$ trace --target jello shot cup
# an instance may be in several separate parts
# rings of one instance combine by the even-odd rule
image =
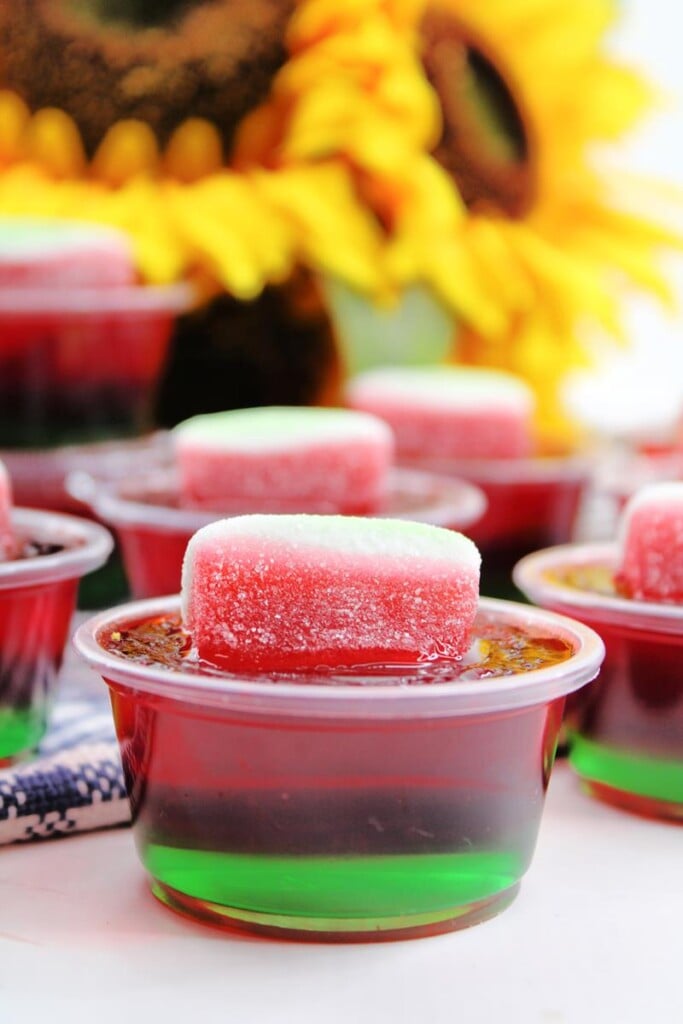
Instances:
[[[108,684],[130,797],[135,844],[156,896],[171,907],[200,920],[286,937],[336,941],[397,939],[430,935],[482,922],[504,909],[515,897],[534,851],[566,696],[594,678],[603,655],[603,644],[591,629],[552,613],[506,602],[481,600],[474,631],[492,665],[505,666],[509,643],[529,654],[517,672],[494,675],[470,666],[455,679],[439,675],[430,664],[364,672],[251,675],[216,671],[195,661],[183,662],[190,641],[181,624],[178,600],[166,598],[123,605],[89,620],[76,634],[76,647]]]
[[[113,541],[105,527],[74,517],[17,507],[11,514],[15,551],[0,563],[0,765],[9,764],[34,752],[45,732],[65,644],[76,603],[77,588],[81,577],[104,564],[112,548]]]
[[[615,584],[621,554],[616,544],[563,545],[526,556],[513,573],[518,587],[537,605],[571,616],[596,630],[605,642],[606,656],[598,681],[571,699],[567,717],[571,764],[588,793],[618,807],[649,816],[682,820],[683,808],[683,606],[621,596]]]
[[[0,218],[0,451],[15,480],[15,491],[19,504],[65,509],[60,447],[69,446],[72,458],[96,460],[101,442],[138,437],[151,429],[154,398],[176,316],[187,309],[192,298],[186,285],[150,286],[137,282],[127,237],[110,229],[56,220],[31,220]],[[36,475],[36,451],[43,457]]]
[[[464,479],[481,489],[487,500],[486,512],[469,531],[484,555],[484,576],[496,587],[507,579],[517,561],[524,555],[541,548],[566,542],[572,539],[583,497],[591,480],[591,462],[582,454],[539,455],[517,459],[460,459],[454,460],[428,459],[422,464],[431,471]]]

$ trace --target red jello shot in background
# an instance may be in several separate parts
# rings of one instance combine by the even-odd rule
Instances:
[[[188,547],[182,605],[173,597],[129,604],[98,616],[79,629],[75,645],[110,687],[114,717],[128,784],[136,846],[158,899],[196,918],[282,936],[340,941],[419,937],[485,921],[511,903],[532,858],[566,695],[594,677],[602,656],[602,643],[591,630],[544,611],[477,597],[479,554],[468,538],[429,525],[354,517],[266,515],[228,519],[201,530]]]
[[[11,489],[4,466],[0,466],[0,540],[2,547],[0,562],[0,765],[8,764],[34,750],[45,732],[52,698],[70,623],[75,608],[78,583],[82,576],[104,564],[113,546],[109,533],[101,526],[69,516],[11,507]]]
[[[63,221],[4,218],[0,220],[0,449],[13,479],[17,499],[21,504],[62,509],[69,506],[63,486],[66,447],[72,458],[97,472],[99,451],[102,441],[135,437],[151,429],[151,405],[176,314],[188,307],[190,296],[185,286],[161,287],[144,286],[137,281],[129,243],[122,233],[105,228]]]
[[[119,537],[132,591],[137,598],[178,592],[183,558],[189,540],[198,529],[229,514],[275,512],[363,514],[414,520],[456,529],[465,529],[482,515],[486,502],[480,489],[463,481],[393,465],[393,437],[387,425],[376,417],[346,409],[266,407],[200,416],[179,425],[171,434],[166,468],[108,484],[75,477],[71,485],[101,519],[114,527]]]
[[[647,815],[683,820],[683,482],[652,484],[631,497],[621,516],[615,544],[567,545],[528,556],[515,570],[516,583],[535,603],[574,616],[600,632],[608,653],[598,682],[573,700],[569,710],[570,760],[588,792],[615,805]]]
[[[570,540],[583,492],[590,476],[587,460],[569,455],[541,455],[535,424],[535,400],[527,384],[508,372],[457,366],[377,368],[351,379],[346,392],[349,406],[383,417],[395,433],[399,463],[465,479],[481,488],[487,499],[487,511],[468,531],[484,555],[482,585],[485,592],[508,593],[511,568],[522,555],[545,545]]]
[[[461,367],[435,366],[431,367],[394,367],[371,370],[354,378],[348,386],[347,396],[350,407],[367,411],[385,420],[393,429],[399,455],[410,460],[426,456],[448,460],[521,458],[531,455],[534,449],[533,430],[534,399],[531,391],[520,379],[504,372]]]

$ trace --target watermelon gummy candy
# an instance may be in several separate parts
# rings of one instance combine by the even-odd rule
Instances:
[[[48,221],[4,217],[0,223],[0,289],[34,289],[42,292],[53,289],[127,286],[135,282],[135,272],[130,243],[123,233],[108,228],[55,220]]]
[[[240,410],[194,417],[175,428],[174,441],[183,503],[190,506],[240,512],[370,513],[378,510],[385,495],[393,453],[393,438],[387,425],[373,416],[344,409],[272,407]]]
[[[534,448],[532,424],[534,401],[532,393],[522,380],[505,372],[462,367],[435,366],[422,368],[408,367],[379,368],[359,375],[349,383],[346,402],[353,408],[371,413],[385,420],[394,430],[399,458],[496,459],[530,456]]]
[[[0,561],[8,560],[14,556],[16,545],[11,519],[13,500],[11,482],[4,463],[0,462]]]
[[[617,575],[619,586],[633,599],[683,604],[683,482],[664,482],[650,485],[639,490],[628,502],[622,514],[619,529],[619,541],[621,553],[621,562]]]
[[[454,531],[405,521],[305,515],[253,515],[223,520],[201,529],[189,542],[183,568],[182,603],[184,623],[192,634],[194,650],[202,660],[229,670],[251,672],[292,671],[380,664],[414,663],[439,657],[458,658],[467,652],[478,601],[480,555],[472,541]]]

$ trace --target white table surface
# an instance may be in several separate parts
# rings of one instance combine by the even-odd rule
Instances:
[[[565,764],[559,764],[553,776],[535,859],[515,903],[498,917],[471,929],[433,938],[393,943],[336,946],[257,939],[194,924],[161,906],[149,893],[128,828],[0,850],[0,1023],[7,1024],[37,1020],[110,1022],[153,1020],[160,1023],[224,1020],[238,1024],[347,1024],[369,1022],[552,1024],[675,1024],[683,1020],[681,921],[683,917],[683,829],[675,825],[646,821],[594,802],[583,796]]]

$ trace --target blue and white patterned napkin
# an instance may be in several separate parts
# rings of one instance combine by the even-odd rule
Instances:
[[[69,653],[62,674],[60,694],[52,715],[50,727],[35,757],[31,760],[0,771],[0,845],[23,841],[57,837],[129,823],[130,813],[121,763],[105,686]]]

